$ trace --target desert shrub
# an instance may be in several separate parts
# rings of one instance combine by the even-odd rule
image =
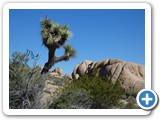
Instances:
[[[78,80],[74,80],[70,83],[68,84],[60,91],[59,96],[52,104],[50,107],[51,108],[65,109],[78,108],[82,108],[101,109],[107,109],[112,108],[116,106],[117,108],[119,105],[119,101],[124,93],[124,89],[122,88],[121,87],[119,81],[118,81],[113,85],[105,76],[104,78],[93,76],[87,77],[89,76],[83,76]]]
[[[134,104],[131,102],[129,102],[129,103],[122,107],[122,109],[141,109],[138,105]]]
[[[136,100],[137,95],[139,91],[140,90],[138,90],[134,88],[133,88],[128,91],[126,91],[126,100],[128,103],[121,108],[124,109],[140,109],[140,108],[137,103]]]
[[[68,89],[65,93],[63,88],[63,94],[51,104],[49,108],[52,109],[50,108],[55,109],[70,109],[85,108],[90,108],[90,103],[89,92],[85,91],[87,90],[81,89],[74,89],[74,91],[72,87],[72,89],[68,88]]]
[[[43,88],[39,87],[41,79],[40,72],[40,70],[41,68],[35,65],[36,60],[38,59],[38,55],[35,56],[31,51],[27,51],[26,53],[15,52],[13,53],[9,63],[9,108],[11,109],[15,109],[40,108],[38,100],[39,101],[41,94],[41,92]],[[30,59],[31,59],[34,61],[34,65],[32,68],[27,64]]]
[[[128,97],[132,96],[132,97],[136,98],[136,97],[138,93],[140,91],[134,88],[133,88],[128,91],[126,91],[126,96]]]
[[[136,100],[137,99],[132,96],[128,97],[126,100],[127,104],[124,105],[120,108],[125,109],[140,109],[140,108],[137,103]]]
[[[51,78],[53,81],[54,85],[60,86],[64,86],[66,84],[67,80],[64,78],[58,78],[55,77]]]

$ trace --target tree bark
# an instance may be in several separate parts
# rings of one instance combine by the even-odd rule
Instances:
[[[41,76],[42,74],[46,74],[52,66],[56,63],[64,60],[67,61],[69,60],[69,54],[64,54],[64,55],[60,57],[56,57],[55,55],[51,54],[51,52],[49,52],[49,58],[47,64],[46,62],[41,72]]]
[[[48,58],[48,62],[46,62],[41,72],[41,76],[43,74],[46,74],[49,70],[54,64],[56,59],[55,55],[55,51],[56,49],[54,46],[53,48],[49,48]]]
[[[54,66],[55,63],[59,62],[64,60],[67,61],[69,60],[70,54],[68,53],[64,53],[64,55],[60,57],[56,57],[55,55],[55,51],[57,48],[57,46],[51,46],[49,47],[48,48],[49,51],[48,56],[48,60],[45,64],[41,72],[41,76],[42,74],[46,74],[52,66]]]
[[[59,62],[64,60],[67,61],[69,60],[69,54],[64,54],[63,56],[56,58],[55,62]]]

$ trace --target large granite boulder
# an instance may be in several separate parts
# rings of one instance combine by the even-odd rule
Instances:
[[[84,75],[92,75],[92,73],[96,71],[96,75],[99,76],[106,76],[113,82],[111,83],[115,83],[116,80],[119,80],[123,88],[127,89],[125,90],[130,90],[134,89],[139,90],[143,89],[145,86],[145,69],[143,65],[140,65],[135,63],[122,61],[123,60],[113,59],[108,59],[110,60],[105,60],[97,62],[93,62],[88,60],[81,63],[76,66],[73,71],[72,76],[74,79],[78,79],[80,77]]]
[[[86,72],[88,68],[88,66],[93,62],[89,60],[86,60],[84,61],[80,64],[77,65],[74,69],[72,75],[73,78],[77,79],[80,77],[78,76],[83,76]]]

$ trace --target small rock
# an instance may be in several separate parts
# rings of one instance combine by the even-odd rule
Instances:
[[[63,76],[63,72],[61,68],[58,67],[56,68],[52,71],[53,73],[54,74],[59,76]]]
[[[72,76],[68,74],[65,74],[64,78],[65,77],[66,77],[70,79],[71,80],[72,80]]]

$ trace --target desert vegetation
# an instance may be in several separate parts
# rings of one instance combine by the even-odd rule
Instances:
[[[46,17],[40,21],[41,27],[41,32],[42,42],[44,46],[48,49],[48,60],[45,64],[43,68],[36,63],[39,59],[39,54],[34,54],[32,51],[28,50],[24,53],[18,52],[14,52],[10,58],[9,65],[9,108],[12,109],[135,109],[139,108],[136,103],[136,97],[138,90],[133,88],[132,90],[128,91],[122,86],[122,80],[117,79],[113,83],[103,70],[109,63],[113,63],[118,64],[117,60],[112,60],[111,62],[105,61],[98,63],[94,63],[90,61],[86,62],[82,62],[79,67],[72,72],[75,73],[75,76],[78,75],[77,71],[80,71],[80,68],[86,68],[87,71],[90,68],[87,66],[97,66],[97,70],[96,68],[90,70],[91,73],[87,75],[85,72],[77,77],[73,78],[65,76],[56,76],[52,74],[51,68],[58,62],[67,61],[71,58],[76,56],[76,50],[70,45],[64,43],[70,38],[72,34],[70,30],[68,25],[62,25],[55,22]],[[56,50],[61,47],[63,47],[65,51],[61,57],[56,57],[55,54]],[[105,73],[105,76],[99,76],[96,74],[100,71],[101,73]],[[29,61],[33,63],[32,66],[28,64]]]
[[[56,92],[56,97],[53,97],[52,102],[46,109],[112,109],[116,108],[127,109],[133,109],[140,108],[136,104],[136,97],[137,91],[135,90],[128,92],[123,89],[118,80],[114,85],[109,81],[107,77],[97,77],[92,74],[92,76],[84,76],[75,81],[75,79],[71,80],[65,77],[61,78],[57,78],[50,75],[50,71],[46,75],[46,80],[51,81],[55,85],[60,87]],[[44,108],[43,103],[39,100],[45,96],[43,96],[44,90],[41,80],[41,75],[40,73],[42,69],[40,66],[36,65],[36,61],[38,60],[38,56],[33,54],[31,51],[25,52],[27,53],[14,52],[10,61],[9,68],[9,103],[10,109],[39,109]],[[33,61],[33,67],[29,67],[28,63],[29,59]]]
[[[40,95],[43,89],[40,86],[40,78],[41,78],[39,74],[40,74],[40,67],[39,67],[35,65],[33,67],[29,67],[28,64],[27,64],[31,56],[33,60],[34,58],[34,62],[36,62],[36,60],[38,57],[37,55],[36,57],[29,51],[27,51],[27,53],[14,52],[12,55],[12,58],[10,59],[9,68],[9,107],[12,109],[25,109],[29,108],[29,109],[33,108],[33,109],[38,107],[38,100],[39,100],[41,96]]]
[[[70,83],[65,86],[60,92],[61,95],[60,96],[50,107],[51,108],[66,109],[66,108],[70,109],[81,108],[102,109],[107,109],[111,108],[118,107],[120,106],[119,101],[121,99],[124,92],[124,89],[120,87],[120,85],[118,81],[114,85],[106,78],[102,78],[94,76],[91,77],[85,76],[78,80],[74,80]]]

